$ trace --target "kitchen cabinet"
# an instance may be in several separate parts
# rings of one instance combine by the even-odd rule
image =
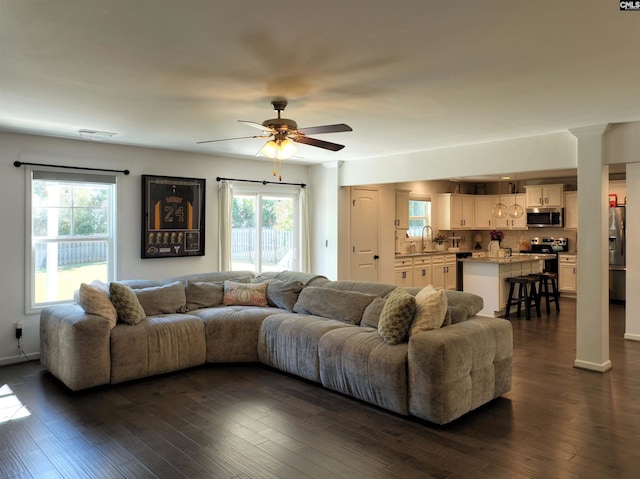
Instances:
[[[395,259],[394,278],[394,285],[401,287],[412,287],[414,275],[413,274],[413,259],[409,258],[405,258],[401,259]]]
[[[565,221],[564,225],[565,229],[578,229],[578,204],[577,191],[572,191],[570,192],[565,192],[564,195]]]
[[[432,258],[427,256],[422,257],[418,257],[414,258],[413,269],[413,286],[422,288],[432,283]]]
[[[559,267],[558,288],[560,292],[564,293],[577,294],[577,255],[573,254],[559,254],[558,257]]]
[[[509,216],[505,218],[496,219],[496,227],[502,229],[527,229],[526,216],[526,212],[519,218],[513,218]],[[517,203],[525,209],[526,195],[523,193],[520,194],[510,195],[502,195],[501,200],[508,208]]]
[[[526,196],[526,208],[545,207],[563,207],[563,191],[564,185],[560,184],[555,184],[553,185],[529,185],[525,186]]]
[[[492,210],[498,200],[498,196],[494,195],[483,195],[474,197],[475,203],[474,224],[476,229],[492,229],[497,227],[497,219],[492,214]]]
[[[437,195],[437,225],[438,229],[445,230],[474,229],[474,224],[475,204],[474,195],[454,194],[446,193]]]
[[[441,288],[451,290],[456,290],[457,274],[457,260],[455,254],[444,254],[440,255],[434,256],[432,260],[432,285],[437,288]]]
[[[396,229],[405,230],[409,230],[409,206],[410,190],[396,190],[396,216],[394,224]]]

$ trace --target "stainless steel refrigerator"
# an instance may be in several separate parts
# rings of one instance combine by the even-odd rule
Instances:
[[[610,301],[620,302],[625,300],[626,253],[625,240],[625,206],[618,206],[609,208],[609,283]]]

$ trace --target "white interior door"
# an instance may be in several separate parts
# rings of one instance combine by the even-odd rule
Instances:
[[[351,200],[351,257],[350,280],[378,282],[378,191],[353,188]]]

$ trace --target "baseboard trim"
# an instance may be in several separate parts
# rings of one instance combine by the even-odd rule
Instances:
[[[586,361],[578,360],[574,360],[574,367],[603,373],[609,371],[612,367],[610,359],[603,363],[599,364]]]
[[[624,339],[635,341],[640,341],[640,334],[625,333],[624,335]]]
[[[0,358],[0,366],[4,366],[14,364],[26,362],[30,361],[39,360],[40,356],[39,352],[35,352],[33,353],[27,353],[28,359],[23,355],[19,355],[2,358]]]

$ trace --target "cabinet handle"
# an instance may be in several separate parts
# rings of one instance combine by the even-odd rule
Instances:
[[[426,270],[424,269],[422,269],[422,276],[426,276]]]
[[[407,276],[406,275],[407,273],[406,272],[402,272],[402,278],[405,279],[406,279]]]

